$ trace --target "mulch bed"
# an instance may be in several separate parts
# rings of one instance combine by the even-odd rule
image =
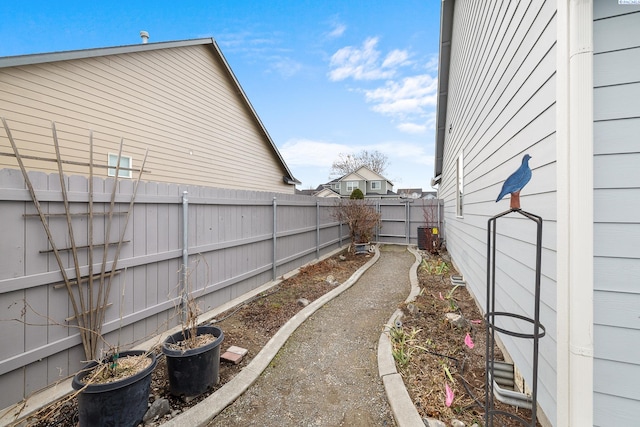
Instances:
[[[242,370],[284,324],[304,307],[297,301],[302,298],[311,302],[328,292],[347,279],[359,268],[371,259],[370,255],[355,255],[344,251],[317,263],[301,268],[299,274],[283,280],[280,284],[237,307],[218,316],[218,321],[212,324],[223,329],[224,337],[221,352],[232,345],[248,349],[248,353],[239,364],[221,362],[219,371],[220,381],[212,390],[194,398],[184,399],[170,395],[166,367],[166,361],[159,348],[154,351],[158,357],[158,363],[152,374],[151,393],[151,401],[162,398],[168,399],[173,413],[166,417],[145,425],[152,427],[159,425],[200,402],[227,383]],[[61,401],[52,403],[30,419],[29,426],[38,427],[75,427],[78,421],[77,412],[77,400],[72,397]]]
[[[404,351],[412,353],[405,364],[396,363],[415,406],[423,418],[430,417],[446,422],[456,419],[470,426],[474,423],[484,426],[485,374],[485,323],[477,304],[465,286],[454,287],[449,276],[459,274],[451,264],[446,253],[439,255],[425,254],[418,275],[421,292],[415,301],[402,307],[405,315],[402,319],[402,333],[407,343]],[[495,409],[509,412],[530,421],[531,411],[503,404],[495,399]],[[522,427],[521,423],[508,417],[495,417],[497,425],[508,427]],[[446,318],[447,312],[462,315],[462,327],[453,326]],[[453,394],[453,401],[447,406],[447,385]],[[497,347],[494,360],[503,360],[502,352]]]

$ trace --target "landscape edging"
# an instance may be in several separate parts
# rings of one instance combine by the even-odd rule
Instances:
[[[314,301],[304,308],[283,325],[247,366],[243,368],[239,374],[201,402],[163,424],[162,427],[180,427],[185,425],[196,426],[205,426],[250,387],[267,367],[290,336],[304,321],[325,304],[352,286],[380,257],[379,249],[376,244],[373,258],[362,266],[348,279],[342,284]]]
[[[418,425],[425,425],[413,403],[401,376],[397,371],[394,358],[393,358],[391,341],[389,335],[390,328],[395,326],[396,322],[401,321],[403,312],[398,308],[390,318],[380,336],[378,348],[378,357],[379,375],[383,382],[385,390],[390,406],[398,427],[414,427]],[[411,289],[409,295],[405,301],[407,303],[414,301],[420,290],[417,274],[417,270],[422,260],[421,255],[411,246],[407,246],[408,250],[413,254],[416,260],[410,269],[409,274]]]
[[[0,427],[12,426],[28,418],[50,403],[69,396],[74,391],[71,385],[73,375],[53,385],[38,391],[29,397],[18,403],[5,408],[0,408]],[[198,316],[198,324],[203,325],[214,320],[216,316],[251,299],[252,297],[268,290],[279,284],[284,280],[299,273],[300,269],[305,266],[314,264],[337,254],[345,248],[340,247],[302,266],[284,274],[280,278],[266,283],[240,296]],[[182,326],[178,325],[147,340],[130,349],[135,350],[149,350],[161,344],[166,337],[181,330]]]

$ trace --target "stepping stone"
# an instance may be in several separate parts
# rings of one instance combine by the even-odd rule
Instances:
[[[220,356],[223,361],[226,361],[234,364],[238,364],[248,352],[248,350],[237,346],[231,346]]]

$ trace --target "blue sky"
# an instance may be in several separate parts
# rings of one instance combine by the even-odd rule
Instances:
[[[140,43],[139,30],[149,31],[149,43],[210,37],[216,40],[240,83],[295,177],[302,182],[301,189],[312,188],[328,181],[331,165],[340,153],[355,153],[363,149],[380,151],[388,156],[387,178],[393,182],[395,189],[420,187],[429,191],[433,168],[440,0],[312,0],[106,1],[31,1],[7,1],[0,10],[0,56],[5,56],[134,44]]]

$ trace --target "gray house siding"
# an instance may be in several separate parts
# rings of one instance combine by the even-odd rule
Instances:
[[[438,196],[444,200],[448,248],[456,265],[467,281],[469,288],[483,308],[486,302],[486,231],[488,218],[509,209],[508,200],[494,203],[503,181],[518,167],[524,154],[530,154],[534,177],[523,191],[521,197],[523,209],[544,217],[542,277],[541,321],[546,328],[547,335],[540,341],[538,387],[538,402],[546,417],[554,424],[556,416],[556,267],[555,122],[556,11],[554,2],[482,2],[461,0],[454,3],[446,116],[446,123],[438,123],[438,128],[444,127],[444,145],[442,174]],[[535,228],[526,221],[510,216],[502,220],[498,243],[496,275],[498,310],[533,317],[534,302]],[[532,345],[530,341],[501,335],[504,346],[529,385],[532,379]],[[456,165],[461,155],[463,166],[463,216],[457,216],[457,186]],[[525,325],[504,321],[500,325],[509,330],[531,333]]]
[[[619,5],[615,2],[595,1],[594,9],[594,205],[594,424],[599,425],[634,425],[637,421],[640,404],[640,390],[637,385],[640,381],[640,250],[640,222],[638,214],[640,199],[640,160],[638,135],[640,135],[640,84],[640,6]]]

